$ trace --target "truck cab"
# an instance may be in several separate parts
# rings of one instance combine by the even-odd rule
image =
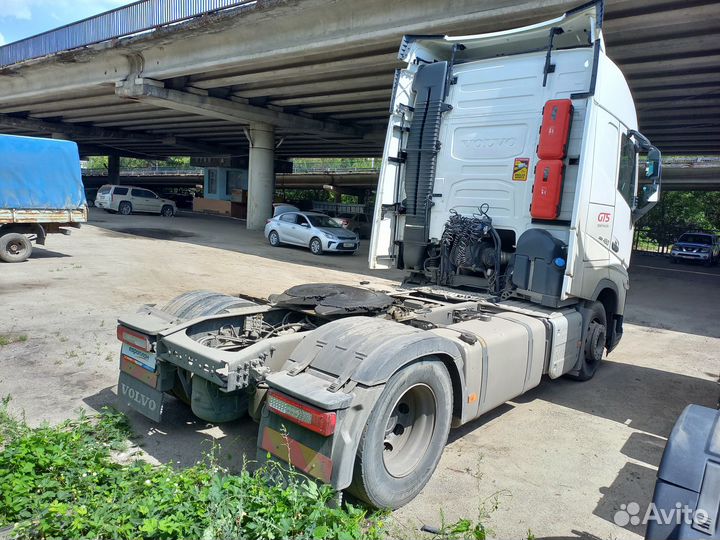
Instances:
[[[377,194],[369,261],[370,268],[404,268],[410,272],[410,281],[459,288],[486,289],[555,308],[584,300],[601,300],[615,324],[608,338],[611,348],[618,339],[625,302],[634,223],[659,199],[660,153],[640,134],[631,92],[619,68],[606,56],[602,32],[602,4],[594,2],[550,21],[510,31],[470,36],[405,36],[399,55],[408,65],[396,73],[391,112]],[[648,153],[647,182],[642,200],[638,196],[638,152]]]
[[[633,225],[659,198],[660,154],[639,131],[629,88],[617,67],[606,57],[601,33],[603,5],[598,1],[541,24],[498,33],[473,36],[405,36],[399,50],[408,67],[397,72],[376,200],[369,261],[371,268],[403,268],[408,278],[396,290],[380,291],[327,283],[299,285],[257,304],[210,292],[186,293],[160,309],[150,305],[119,321],[118,336],[122,343],[119,385],[120,401],[159,422],[166,392],[188,402],[196,416],[212,422],[232,421],[249,412],[259,423],[257,458],[285,461],[308,476],[349,492],[377,508],[398,508],[418,495],[434,473],[451,430],[540,385],[543,377],[588,380],[621,336]],[[638,191],[639,153],[646,153],[642,191]]]

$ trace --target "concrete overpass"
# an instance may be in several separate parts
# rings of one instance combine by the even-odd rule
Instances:
[[[331,186],[341,192],[348,193],[359,190],[376,189],[378,178],[378,170],[320,170],[275,174],[275,189],[322,189],[327,186]],[[124,168],[119,170],[117,183],[125,185],[145,186],[151,189],[160,189],[166,187],[193,187],[204,184],[204,171],[200,168],[183,169],[179,168]],[[83,184],[88,188],[96,188],[111,182],[107,169],[82,169]]]
[[[229,9],[189,12],[190,0],[166,2],[170,14],[157,19],[151,7],[158,2],[142,2],[0,49],[0,125],[4,132],[73,138],[85,154],[114,155],[110,165],[117,168],[117,155],[158,158],[170,155],[250,155],[250,227],[262,226],[272,192],[273,157],[326,156],[376,156],[381,153],[389,96],[401,36],[406,33],[479,33],[513,27],[552,17],[581,3],[576,0],[525,1],[505,0],[438,2],[434,0],[257,0],[214,0],[204,4]],[[608,0],[603,27],[609,54],[625,72],[638,105],[641,129],[667,153],[694,154],[720,154],[720,21],[714,0]]]
[[[355,190],[374,190],[378,180],[378,170],[318,170],[275,174],[275,189],[321,189],[326,186],[331,186],[344,193],[349,193]],[[665,160],[663,167],[663,191],[674,191],[716,190],[720,180],[720,159],[705,158],[687,159],[670,159]],[[119,184],[144,186],[153,189],[159,189],[165,187],[192,187],[203,184],[204,176],[201,168],[182,169],[176,168],[129,168],[120,170]],[[86,187],[98,187],[109,182],[108,171],[101,169],[83,169],[83,181]]]

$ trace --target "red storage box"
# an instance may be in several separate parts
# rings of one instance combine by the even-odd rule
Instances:
[[[548,220],[554,220],[559,216],[561,199],[564,167],[563,160],[542,160],[537,163],[535,170],[535,177],[533,189],[532,202],[530,211],[532,218]]]
[[[538,143],[537,154],[540,159],[547,160],[564,159],[566,155],[570,129],[573,112],[573,107],[571,99],[559,99],[547,101],[543,109],[543,118],[540,130],[539,145]]]

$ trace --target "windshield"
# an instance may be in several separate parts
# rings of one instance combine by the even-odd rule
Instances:
[[[110,193],[111,189],[111,187],[103,187],[98,190],[99,195],[100,194],[106,194]]]
[[[693,243],[698,244],[711,245],[711,238],[709,235],[695,234],[683,234],[677,242],[682,242]]]
[[[314,227],[327,228],[343,228],[340,224],[332,218],[328,216],[322,215],[307,215],[307,217],[310,222]]]

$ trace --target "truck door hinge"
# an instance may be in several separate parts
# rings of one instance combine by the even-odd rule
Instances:
[[[399,215],[403,213],[403,208],[401,203],[394,203],[390,204],[381,204],[381,218],[384,219],[386,214],[390,212],[395,215]]]
[[[400,151],[398,156],[394,157],[395,156],[391,156],[387,158],[389,162],[394,163],[403,164],[406,162],[407,158],[407,152],[405,151]]]

